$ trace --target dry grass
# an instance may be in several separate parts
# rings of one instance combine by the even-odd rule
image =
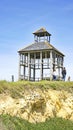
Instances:
[[[27,90],[30,91],[28,90],[32,90],[38,88],[42,90],[52,88],[50,89],[61,90],[65,90],[69,92],[73,93],[73,82],[69,82],[59,81],[50,81],[42,80],[44,81],[36,82],[22,81],[14,82],[0,81],[0,94],[5,93],[5,94],[9,94],[14,98],[22,97],[24,92]]]

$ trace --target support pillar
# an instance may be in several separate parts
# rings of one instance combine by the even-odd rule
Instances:
[[[58,75],[60,78],[60,67],[58,67]]]
[[[53,70],[53,60],[52,49],[50,52],[50,80],[52,80]]]
[[[30,80],[30,53],[28,53],[28,80]]]
[[[26,64],[25,66],[26,61],[25,63],[26,59],[25,54],[24,55],[24,80],[25,78],[25,68]]]
[[[33,78],[35,82],[35,66],[36,54],[34,52],[34,63],[33,74]]]
[[[42,52],[40,52],[40,65],[41,63],[40,72],[40,78],[42,81],[43,77],[43,68],[42,57]]]
[[[25,78],[25,64],[24,66],[24,80]]]
[[[64,58],[62,56],[62,67],[63,69]]]
[[[35,65],[34,63],[33,74],[33,79],[35,82]]]
[[[60,56],[58,56],[58,75],[60,78]]]
[[[21,65],[20,64],[21,54],[19,54],[19,69],[18,76],[18,80],[22,79],[21,78],[20,76],[21,74]]]
[[[49,37],[49,44],[50,42],[50,35]]]

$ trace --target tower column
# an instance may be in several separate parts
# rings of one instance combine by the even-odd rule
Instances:
[[[35,82],[35,64],[36,58],[36,54],[34,52],[34,63],[33,74],[33,78]]]
[[[18,76],[18,80],[22,79],[20,78],[21,72],[21,65],[20,64],[21,54],[19,54],[19,69]]]
[[[43,77],[43,68],[42,57],[42,52],[40,52],[40,65],[41,63],[40,72],[40,78],[42,81]]]
[[[52,49],[50,52],[50,80],[52,80],[53,70],[53,60]]]
[[[49,44],[50,42],[50,35],[49,37]]]
[[[60,78],[60,56],[58,56],[58,63],[59,61],[58,66],[58,75]]]
[[[30,53],[28,53],[28,80],[30,80]]]

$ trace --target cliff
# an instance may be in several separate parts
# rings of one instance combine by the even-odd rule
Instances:
[[[16,83],[0,82],[0,115],[3,114],[8,114],[12,116],[16,116],[24,119],[27,120],[32,123],[41,122],[45,122],[47,119],[55,117],[60,117],[71,120],[73,121],[73,82],[63,82],[58,81],[54,82],[44,81],[42,82],[37,83],[31,82],[20,82]]]

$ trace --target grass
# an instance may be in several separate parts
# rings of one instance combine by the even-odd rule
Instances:
[[[36,124],[30,123],[22,119],[16,117],[12,117],[8,115],[1,115],[0,118],[0,120],[2,123],[3,124],[1,130],[3,129],[4,130],[73,130],[73,122],[71,122],[71,121],[60,118],[52,118],[43,123],[38,123]]]
[[[0,81],[0,94],[5,93],[12,95],[10,96],[14,98],[18,98],[21,97],[19,98],[23,97],[23,92],[24,94],[27,89],[29,92],[29,90],[33,90],[38,88],[42,90],[43,92],[44,89],[48,89],[51,88],[49,89],[60,90],[64,90],[72,93],[73,91],[73,82],[69,82],[59,81],[50,81],[42,80],[44,81],[36,82],[22,81],[14,82]]]

